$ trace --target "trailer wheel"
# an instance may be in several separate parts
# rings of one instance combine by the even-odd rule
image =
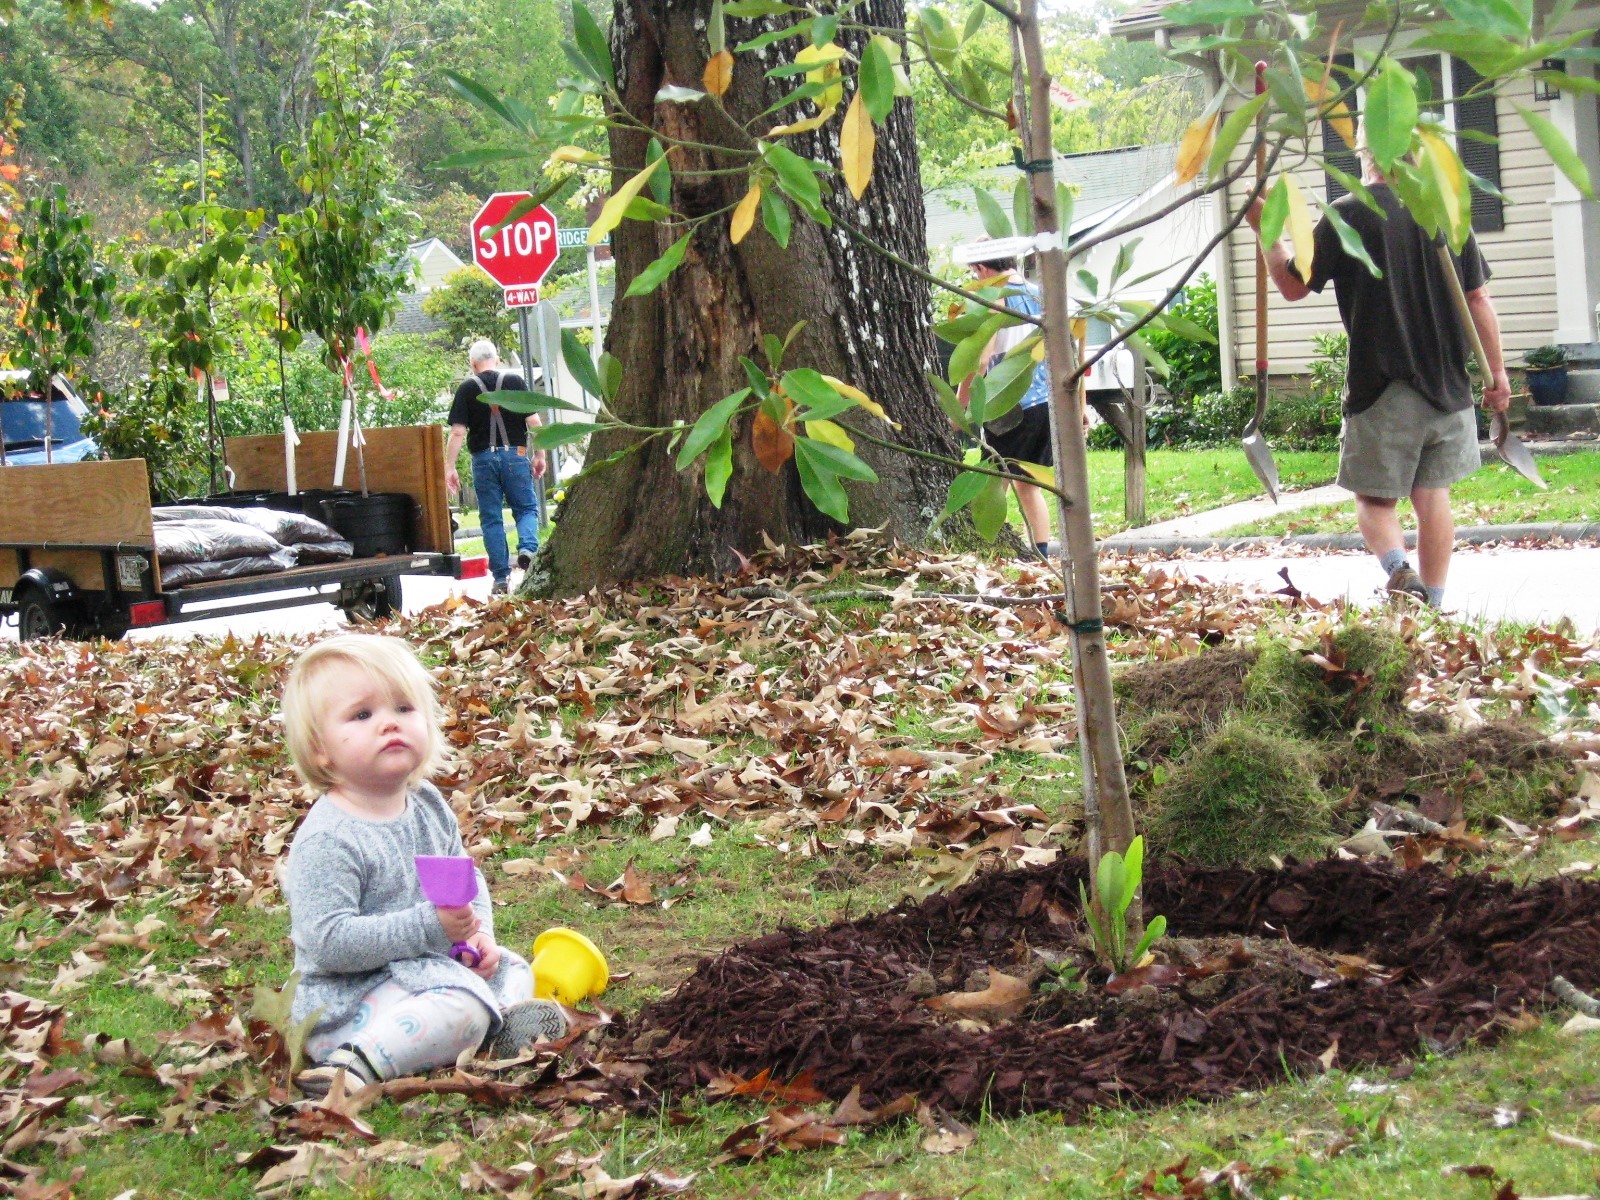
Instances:
[[[67,631],[68,618],[61,608],[40,591],[31,588],[18,602],[18,621],[19,637],[21,641],[34,641],[62,634]]]
[[[344,607],[344,611],[352,620],[365,621],[375,621],[399,614],[402,603],[402,588],[400,575],[392,575],[364,583],[353,601]]]

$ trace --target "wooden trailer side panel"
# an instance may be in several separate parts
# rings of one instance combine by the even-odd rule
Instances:
[[[454,553],[450,509],[444,481],[444,429],[439,426],[408,426],[364,430],[367,484],[369,492],[406,493],[421,505],[412,551]],[[235,488],[283,491],[288,487],[282,435],[259,435],[226,438],[227,461],[235,473]],[[336,430],[300,433],[300,444],[296,449],[296,484],[301,488],[331,488],[338,438]],[[344,487],[359,488],[360,477],[356,453],[353,447],[347,453]]]
[[[97,591],[105,585],[101,558],[98,553],[50,548],[60,544],[128,545],[149,552],[154,544],[148,476],[145,461],[137,459],[0,467],[0,542],[29,544],[31,565],[60,568],[80,588]],[[13,585],[20,574],[20,557],[16,551],[0,550],[0,587]]]

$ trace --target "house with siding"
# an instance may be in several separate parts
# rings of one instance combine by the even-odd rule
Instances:
[[[1595,178],[1600,180],[1600,139],[1597,135],[1597,96],[1586,94],[1546,94],[1529,80],[1520,80],[1495,96],[1458,100],[1479,78],[1467,63],[1441,53],[1414,48],[1420,33],[1401,33],[1394,52],[1409,70],[1428,79],[1435,106],[1453,129],[1480,131],[1497,141],[1458,138],[1457,149],[1469,170],[1499,187],[1505,200],[1473,188],[1473,229],[1494,274],[1489,289],[1499,312],[1507,362],[1514,367],[1521,352],[1552,341],[1569,346],[1580,359],[1598,356],[1595,307],[1600,303],[1600,205],[1585,199],[1555,167],[1513,107],[1518,104],[1548,117],[1571,141]],[[1242,223],[1218,250],[1214,266],[1218,281],[1224,379],[1254,375],[1255,238]],[[1270,288],[1268,355],[1272,374],[1301,374],[1315,356],[1313,334],[1341,328],[1332,287],[1291,305]],[[1113,24],[1115,34],[1169,46],[1174,34],[1160,17],[1167,0],[1140,4]],[[1347,9],[1345,41],[1357,50],[1378,50],[1384,41],[1380,28],[1358,25],[1363,13],[1359,6],[1319,5],[1320,24],[1330,28]],[[1306,195],[1330,203],[1345,190],[1312,159],[1294,171]],[[1239,209],[1254,182],[1249,172],[1232,186],[1196,203],[1211,207],[1219,224]],[[1335,165],[1359,175],[1354,155],[1326,123],[1311,136],[1313,152],[1333,145]],[[1595,12],[1568,14],[1549,36],[1593,27]],[[1196,55],[1189,64],[1203,69],[1213,90],[1223,81],[1213,54]],[[1569,75],[1591,77],[1594,66],[1574,59],[1563,65]],[[1239,92],[1224,105],[1229,112],[1247,99]],[[1235,165],[1248,150],[1248,137],[1235,156]]]

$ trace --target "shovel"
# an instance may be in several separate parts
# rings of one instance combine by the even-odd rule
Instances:
[[[1268,394],[1267,295],[1268,275],[1264,252],[1258,243],[1256,262],[1256,402],[1254,413],[1244,430],[1241,443],[1245,456],[1256,476],[1275,504],[1278,500],[1279,473],[1270,449],[1259,429],[1266,413]],[[1265,143],[1262,118],[1257,118],[1256,174],[1258,189],[1265,176]],[[1265,62],[1257,62],[1256,67],[1256,91],[1258,95],[1266,91]]]
[[[1458,320],[1466,335],[1486,384],[1492,377],[1491,369],[1448,247],[1441,242],[1436,248]],[[1532,454],[1510,430],[1505,412],[1495,412],[1491,420],[1491,438],[1500,459],[1542,490],[1548,490]]]

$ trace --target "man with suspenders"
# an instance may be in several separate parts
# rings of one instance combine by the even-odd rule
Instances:
[[[494,392],[528,390],[522,376],[502,369],[495,345],[485,338],[472,342],[468,352],[471,373],[456,390],[447,420],[450,428],[446,450],[446,484],[451,496],[459,491],[460,483],[456,465],[464,441],[470,453],[483,537],[496,593],[507,592],[511,567],[503,517],[503,506],[511,506],[518,533],[517,567],[526,571],[539,545],[539,514],[533,479],[546,471],[545,451],[535,450],[530,461],[525,435],[513,444],[501,408],[493,403]],[[526,415],[526,428],[531,429],[541,424],[537,414]]]

